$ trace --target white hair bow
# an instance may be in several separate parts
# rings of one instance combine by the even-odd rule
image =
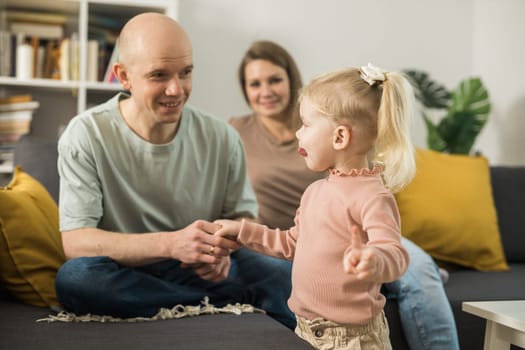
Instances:
[[[367,82],[370,86],[372,86],[377,82],[382,82],[386,80],[386,76],[385,74],[386,72],[382,69],[373,65],[369,62],[367,66],[363,66],[360,68],[361,74],[361,78]]]

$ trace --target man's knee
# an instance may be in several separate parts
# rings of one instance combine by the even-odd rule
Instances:
[[[112,260],[106,257],[82,257],[69,260],[61,266],[57,273],[55,283],[57,294],[58,295],[76,294],[78,292],[82,292],[97,284],[93,281],[96,277],[95,269],[100,270],[101,266],[112,262]]]

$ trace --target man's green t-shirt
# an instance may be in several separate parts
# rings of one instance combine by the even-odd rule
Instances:
[[[105,103],[95,107],[73,118],[60,138],[58,146],[59,154],[58,166],[60,177],[60,231],[89,227],[95,227],[110,231],[136,233],[178,230],[198,219],[213,220],[221,218],[256,217],[257,206],[254,194],[247,177],[243,146],[237,133],[227,123],[188,106],[184,109],[176,136],[169,144],[155,145],[143,140],[128,127],[120,113],[118,105],[119,100],[130,96],[120,93]]]

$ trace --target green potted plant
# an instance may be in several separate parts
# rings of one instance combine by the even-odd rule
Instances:
[[[414,87],[416,98],[424,107],[423,116],[427,130],[427,144],[430,149],[437,151],[455,154],[469,154],[476,139],[486,122],[491,108],[488,92],[484,86],[480,78],[475,77],[462,80],[455,90],[449,91],[442,85],[432,80],[427,73],[419,70],[403,70]],[[445,114],[438,122],[434,122],[427,113],[431,110],[445,110]]]

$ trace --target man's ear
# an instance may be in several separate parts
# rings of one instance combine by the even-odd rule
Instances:
[[[333,138],[333,146],[335,150],[340,150],[344,149],[350,145],[350,141],[352,136],[351,127],[344,125],[338,125],[334,131]]]
[[[131,88],[131,83],[128,76],[125,66],[121,63],[117,62],[118,63],[114,63],[112,68],[114,75],[115,75],[122,86],[124,90],[128,90],[128,92]]]

